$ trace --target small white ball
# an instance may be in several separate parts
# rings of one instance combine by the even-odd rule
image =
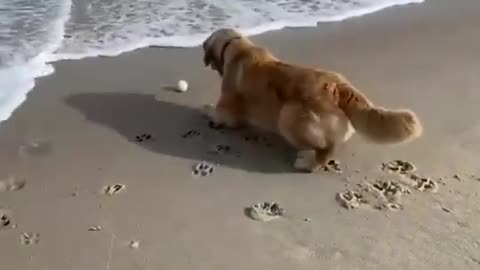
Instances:
[[[188,87],[188,85],[187,81],[183,80],[179,80],[177,84],[177,87],[178,91],[183,92],[187,91]]]

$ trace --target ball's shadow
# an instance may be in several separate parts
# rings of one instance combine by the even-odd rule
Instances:
[[[68,105],[82,113],[87,120],[106,126],[119,133],[129,141],[156,153],[185,158],[197,161],[206,161],[223,166],[266,173],[293,172],[292,165],[292,150],[277,136],[261,134],[257,131],[243,130],[214,129],[208,126],[208,121],[202,114],[200,110],[164,101],[156,100],[154,95],[127,93],[84,93],[68,96],[65,101]],[[216,153],[211,151],[217,144],[228,145],[232,148],[231,153]],[[139,139],[148,135],[152,136],[147,140]]]

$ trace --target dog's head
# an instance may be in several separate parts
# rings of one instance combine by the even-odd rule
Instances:
[[[203,43],[204,57],[203,59],[205,66],[209,66],[216,71],[222,76],[223,72],[225,57],[225,52],[229,46],[231,42],[238,39],[242,39],[243,37],[240,33],[232,29],[228,28],[223,28],[213,32]]]

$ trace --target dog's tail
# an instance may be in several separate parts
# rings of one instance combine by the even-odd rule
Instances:
[[[353,126],[358,133],[367,139],[375,143],[382,144],[390,144],[410,141],[421,136],[423,132],[422,125],[414,112],[405,109],[395,110],[377,107],[370,102],[367,97],[348,83],[338,83],[334,89],[335,95],[339,106],[344,112],[350,120]]]

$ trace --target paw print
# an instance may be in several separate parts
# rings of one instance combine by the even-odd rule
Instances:
[[[249,217],[255,220],[265,222],[270,221],[276,219],[285,215],[285,209],[280,207],[278,203],[274,202],[261,202],[263,203],[258,203],[248,208],[247,207],[248,215]]]
[[[191,138],[200,136],[200,131],[196,130],[190,130],[188,131],[181,136],[181,137],[185,139],[187,138]]]
[[[8,217],[6,213],[0,213],[0,228],[4,228],[8,227],[12,224],[10,218]]]
[[[111,196],[116,194],[120,192],[126,188],[125,185],[121,184],[115,184],[113,185],[105,186],[103,190],[105,194]]]
[[[421,177],[417,175],[413,174],[410,177],[415,183],[414,187],[418,190],[421,191],[425,191],[436,192],[438,189],[438,184],[430,178],[425,177]]]
[[[40,234],[38,233],[31,233],[24,232],[21,236],[21,243],[24,245],[29,245],[38,244],[38,243],[40,239]]]
[[[346,191],[338,193],[337,196],[338,201],[346,208],[348,209],[352,209],[360,207],[361,205],[366,203],[366,202],[361,193],[353,190],[347,189]]]
[[[213,173],[214,169],[214,165],[204,161],[201,162],[194,166],[192,173],[195,176],[207,176]]]
[[[332,160],[334,159],[330,160],[329,160],[326,164],[322,166],[322,169],[327,172],[343,173],[342,172],[342,168],[341,170],[340,163],[336,160]]]
[[[388,162],[382,164],[382,170],[386,170],[388,171],[397,173],[404,174],[412,173],[416,171],[416,168],[414,164],[410,162],[401,160],[396,160]]]
[[[214,154],[226,154],[231,153],[231,148],[229,145],[223,144],[216,144],[211,146],[210,145],[208,152]]]
[[[153,138],[151,134],[149,134],[143,133],[145,134],[138,135],[135,137],[135,141],[139,142],[148,141],[152,139]]]

